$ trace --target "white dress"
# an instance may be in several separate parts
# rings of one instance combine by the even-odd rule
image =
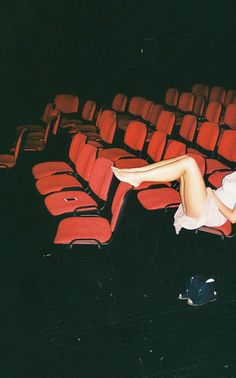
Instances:
[[[202,214],[199,218],[193,218],[186,215],[183,210],[182,203],[178,208],[174,216],[174,226],[177,234],[180,232],[181,228],[192,229],[196,229],[204,225],[209,226],[219,226],[225,223],[227,219],[226,219],[218,209],[213,200],[209,195],[207,195],[206,206]],[[236,171],[230,174],[229,174],[223,178],[222,182],[222,186],[215,191],[216,196],[229,208],[233,209],[236,203]]]

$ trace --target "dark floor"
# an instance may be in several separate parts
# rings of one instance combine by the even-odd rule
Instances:
[[[196,237],[191,233],[183,232],[177,239],[169,225],[173,214],[167,214],[162,225],[162,234],[158,240],[159,225],[163,214],[142,214],[131,204],[131,217],[126,219],[121,230],[122,237],[118,238],[113,245],[100,251],[82,246],[74,250],[56,249],[51,242],[55,228],[55,224],[44,209],[42,200],[34,188],[30,167],[33,159],[26,157],[14,172],[1,172],[1,245],[0,263],[1,275],[0,298],[1,307],[0,358],[0,378],[73,377],[85,378],[182,377],[236,377],[236,316],[235,243],[234,239],[226,242],[222,256],[223,243],[216,237],[201,235]],[[214,276],[217,280],[219,293],[217,301],[196,309],[176,299],[186,280],[192,273],[198,271]],[[225,266],[225,280],[222,279],[222,266]]]

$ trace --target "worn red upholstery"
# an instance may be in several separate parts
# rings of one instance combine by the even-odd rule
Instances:
[[[175,122],[175,115],[173,112],[165,110],[163,110],[159,116],[156,124],[155,127],[156,130],[164,132],[169,135],[173,134],[172,133]],[[153,131],[149,131],[147,137],[147,141],[149,141]]]
[[[181,200],[179,192],[172,188],[164,187],[159,188],[149,189],[139,191],[137,195],[137,198],[140,203],[144,209],[149,210],[156,210],[163,209],[169,207],[178,207],[181,202]]]
[[[129,124],[125,134],[124,141],[124,148],[109,148],[99,151],[99,156],[105,157],[115,162],[120,159],[126,157],[137,156],[141,154],[143,149],[146,138],[147,132],[147,126],[143,122],[137,121],[131,121]],[[129,152],[128,149],[131,151],[133,152]]]
[[[97,147],[98,148],[102,148],[106,147],[111,146],[114,140],[117,127],[117,121],[116,114],[114,111],[114,113],[107,116],[108,117],[103,117],[100,127],[100,131],[99,135],[95,139],[94,137],[90,139],[90,137],[88,143],[93,145]]]
[[[224,116],[222,120],[221,125],[228,127],[231,129],[236,130],[236,104],[231,103],[229,104],[228,104],[225,110]]]
[[[214,172],[208,176],[208,181],[213,187],[218,188],[222,185],[222,181],[224,177],[230,173],[232,172],[229,170],[218,171]]]
[[[195,98],[192,113],[193,111],[193,114],[198,116],[202,116],[205,108],[205,96],[201,95],[199,95],[195,96]]]
[[[151,107],[149,115],[147,120],[150,126],[156,127],[155,126],[161,113],[164,109],[162,105],[160,104],[153,104],[153,106]]]
[[[163,155],[166,144],[167,138],[167,134],[160,131],[155,131],[152,135],[148,145],[147,152],[147,156],[146,160],[141,158],[129,158],[121,159],[115,162],[115,166],[121,169],[122,168],[133,168],[140,167],[150,164],[148,163],[152,163],[160,161]]]
[[[38,124],[32,124],[20,126],[19,125],[16,129],[17,134],[19,134],[22,130],[24,128],[31,132],[39,132],[43,133],[40,135],[44,135],[45,130],[50,117],[54,108],[54,104],[52,103],[47,103],[44,109],[43,115],[42,116],[40,120],[42,122]]]
[[[206,121],[218,123],[219,121],[222,109],[222,104],[218,101],[210,101],[208,104],[203,116]]]
[[[85,144],[81,149],[78,155],[75,163],[76,171],[76,175],[70,174],[69,173],[65,174],[55,175],[43,177],[36,181],[36,187],[40,194],[45,195],[51,193],[69,189],[86,187],[93,167],[95,161],[97,156],[97,148],[91,145]]]
[[[137,96],[135,96],[131,98],[129,103],[128,106],[128,112],[126,113],[120,114],[118,117],[118,127],[123,130],[126,130],[130,121],[136,119],[141,116],[141,115],[143,108],[144,105],[147,100],[143,97]]]
[[[232,103],[236,103],[236,90],[234,89],[228,89],[226,95],[224,102],[224,107],[228,107],[227,106]]]
[[[0,154],[0,168],[7,169],[9,169],[15,167],[16,164],[24,147],[24,145],[26,137],[28,131],[25,127],[25,129],[22,129],[18,137],[12,154],[8,153],[9,154]]]
[[[108,244],[112,239],[112,235],[117,232],[118,221],[120,221],[126,201],[126,197],[127,193],[132,189],[131,185],[121,182],[117,189],[113,200],[111,209],[112,217],[110,221],[106,218],[99,216],[95,216],[71,217],[63,219],[59,224],[54,241],[55,244],[63,244],[67,245],[78,244],[92,244],[99,245]]]
[[[187,149],[187,153],[193,153],[198,154],[204,156],[212,156],[215,150],[217,142],[219,137],[220,129],[218,125],[218,124],[211,122],[206,122],[202,123],[199,129],[196,140],[193,147]]]
[[[179,112],[181,113],[192,112],[195,98],[193,94],[190,92],[182,92],[179,96],[177,108],[179,114]]]
[[[75,95],[69,94],[57,94],[55,97],[53,102],[54,102],[56,109],[57,109],[64,113],[76,113],[78,112],[79,104],[79,97]]]
[[[74,172],[75,168],[74,166],[76,159],[76,158],[79,153],[81,148],[85,145],[87,138],[85,135],[81,134],[76,134],[74,138],[72,140],[69,150],[69,163],[64,162],[60,161],[45,162],[35,165],[32,169],[32,173],[35,179],[37,180],[43,177],[49,176],[54,174],[63,173]]]
[[[110,188],[113,175],[111,168],[113,164],[110,160],[103,158],[98,158],[95,162],[89,178],[88,187],[89,194],[83,191],[65,191],[57,193],[53,193],[45,198],[45,204],[48,210],[52,215],[57,216],[62,214],[76,212],[97,211],[103,208],[105,203],[108,199],[109,190]]]
[[[89,122],[92,122],[95,114],[96,108],[96,101],[92,100],[88,100],[84,103],[81,114],[81,118],[75,118],[63,119],[60,126],[63,128],[73,127],[74,126],[75,127],[80,124],[85,124]]]
[[[220,86],[214,86],[210,89],[209,98],[209,102],[212,101],[217,101],[223,104],[225,99],[226,93],[226,91],[224,87]]]
[[[236,130],[225,130],[222,135],[219,142],[217,150],[217,154],[216,158],[208,158],[206,159],[207,165],[207,172],[208,174],[212,173],[217,170],[228,170],[232,169],[232,167],[236,165]]]
[[[53,111],[50,117],[45,131],[43,137],[41,134],[37,135],[37,132],[28,133],[27,138],[24,145],[24,151],[40,152],[44,150],[47,144],[51,139],[51,138],[56,136],[58,131],[59,126],[61,117],[61,112],[57,110],[53,110]]]
[[[112,103],[112,110],[116,111],[117,112],[125,112],[126,107],[128,100],[128,98],[126,94],[121,93],[117,93],[113,98]]]
[[[169,107],[173,108],[177,107],[177,105],[179,97],[179,92],[177,88],[168,88],[165,94],[165,98],[164,103],[165,103],[165,107]]]
[[[182,120],[182,122],[179,131],[178,137],[182,140],[187,144],[190,145],[193,141],[197,127],[197,117],[194,115],[185,115]]]
[[[207,84],[201,83],[195,83],[192,87],[192,93],[196,96],[200,95],[201,96],[205,96],[203,97],[208,98],[209,92],[209,86]]]

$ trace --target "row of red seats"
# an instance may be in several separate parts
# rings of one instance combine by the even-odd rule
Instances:
[[[207,141],[209,136],[211,137],[211,142],[207,144],[211,147],[213,139],[215,144],[218,139],[220,134],[218,125],[207,122],[203,123],[199,129],[196,140],[195,149],[188,147],[185,143],[167,137],[167,134],[162,131],[155,131],[151,137],[147,149],[147,159],[139,158],[135,158],[137,150],[141,155],[146,140],[147,130],[147,126],[142,122],[136,120],[129,123],[124,140],[124,147],[128,147],[129,151],[120,147],[114,147],[102,150],[100,145],[98,153],[92,139],[85,145],[85,139],[95,131],[87,131],[87,133],[76,134],[71,144],[70,153],[70,160],[75,166],[75,171],[69,166],[64,163],[60,163],[60,175],[53,170],[58,163],[44,163],[33,168],[33,173],[37,181],[36,186],[39,192],[44,195],[48,195],[45,200],[46,205],[51,214],[56,215],[92,210],[100,211],[104,206],[107,201],[111,180],[111,167],[113,163],[120,167],[129,166],[141,166],[156,161],[184,154],[185,152],[193,153],[198,162],[200,161],[202,173],[205,173],[205,161],[215,169],[224,169],[224,174],[232,167],[229,165],[235,163],[235,157],[227,155],[229,151],[229,143],[235,146],[235,131],[231,130],[224,131],[219,141],[216,158],[207,158],[207,147],[205,155],[201,149],[205,148],[200,144]],[[70,217],[60,222],[55,240],[55,243],[72,243],[71,234],[68,230],[68,224],[74,223],[83,223],[82,219],[73,221]],[[192,130],[194,116],[186,115],[179,130],[183,134],[189,135],[192,133],[187,131],[188,127]],[[105,110],[101,113],[106,114],[102,125],[109,125],[108,119],[112,120],[113,125],[117,115],[114,111]],[[171,190],[175,197],[175,204],[180,202],[179,194],[167,183],[167,187],[161,190],[167,194],[166,190]],[[82,234],[77,234],[76,243],[80,243],[82,238],[84,243],[90,243],[89,238],[82,237]],[[147,191],[141,195],[141,191],[137,198],[142,202],[144,194],[148,195],[148,200],[155,198],[155,196],[150,196]],[[84,194],[78,196],[78,191],[70,188],[82,188],[85,190]],[[140,142],[140,135],[142,140],[142,148],[135,149],[135,144]],[[229,166],[219,162],[220,157],[228,160]],[[109,185],[105,187],[104,178],[110,176]],[[151,183],[141,185],[140,190],[151,185]],[[88,195],[87,190],[93,193],[92,197],[88,199]],[[106,193],[105,197],[100,196],[101,191]],[[107,167],[107,171],[103,171],[102,166]],[[73,229],[73,237],[77,231]],[[79,141],[79,147],[75,144]],[[105,242],[98,238],[99,242]],[[93,244],[95,239],[91,238]],[[76,155],[79,150],[79,157]],[[210,173],[208,166],[207,173]],[[176,203],[176,196],[179,200]],[[85,124],[85,128],[90,125]],[[82,152],[81,151],[81,145],[83,145]],[[93,171],[91,165],[95,167]],[[68,193],[63,191],[68,189]],[[95,155],[98,155],[97,161]],[[169,194],[166,199],[170,198]],[[65,232],[67,236],[65,240]],[[89,159],[93,156],[92,160]]]

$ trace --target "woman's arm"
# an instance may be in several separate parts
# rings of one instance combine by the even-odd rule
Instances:
[[[220,212],[222,213],[224,217],[225,217],[232,223],[236,223],[236,204],[233,209],[231,209],[224,204],[216,195],[214,191],[210,188],[208,186],[207,191],[208,193],[215,203]]]

